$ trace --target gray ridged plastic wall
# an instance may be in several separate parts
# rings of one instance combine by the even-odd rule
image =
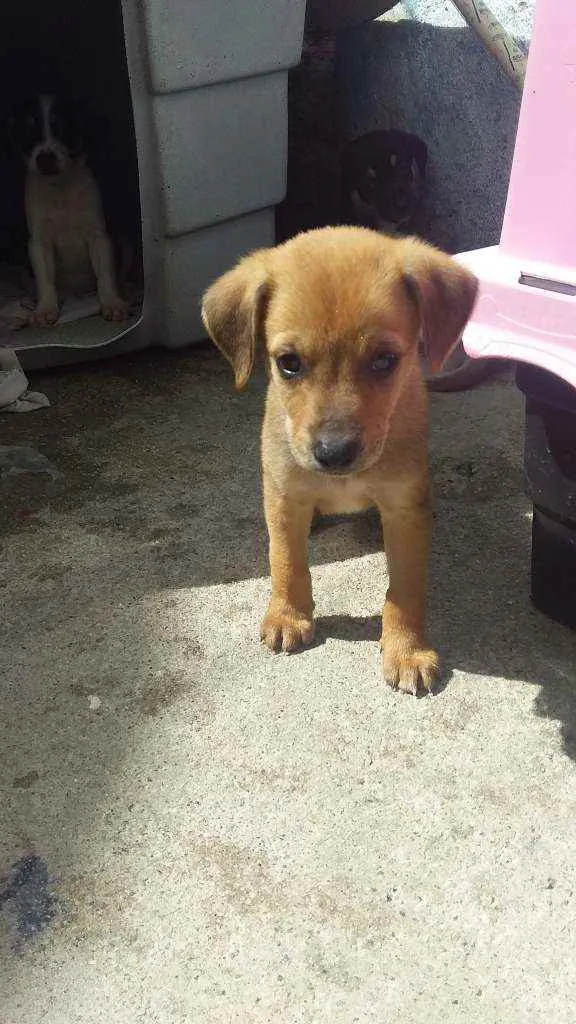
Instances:
[[[142,318],[131,330],[130,346],[158,342],[177,348],[200,339],[204,334],[199,315],[199,299],[207,284],[232,264],[241,253],[274,242],[274,206],[284,197],[286,184],[287,128],[287,70],[300,60],[306,0],[123,0],[123,13],[139,158],[146,290]]]

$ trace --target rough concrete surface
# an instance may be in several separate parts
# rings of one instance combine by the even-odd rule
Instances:
[[[56,473],[5,475],[2,481],[3,606],[0,851],[0,1021],[4,1024],[265,1024],[327,1024],[573,1021],[576,997],[575,922],[576,892],[576,635],[536,613],[528,599],[530,521],[521,481],[522,403],[513,385],[501,379],[470,394],[432,397],[431,447],[438,503],[430,599],[430,634],[445,656],[446,677],[436,696],[418,700],[392,692],[380,680],[377,638],[386,575],[376,525],[363,517],[327,526],[312,541],[319,640],[304,654],[274,657],[259,647],[256,634],[269,589],[257,467],[262,384],[234,395],[227,366],[213,353],[155,354],[38,375],[33,381],[54,403],[45,412],[1,418],[2,444],[27,446],[43,454]]]

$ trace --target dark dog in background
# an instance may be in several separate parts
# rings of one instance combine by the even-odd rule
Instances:
[[[414,230],[422,199],[428,154],[425,142],[414,134],[399,130],[380,130],[361,135],[344,146],[340,159],[342,179],[342,204],[343,220],[347,223],[356,224],[391,233]]]
[[[128,306],[118,293],[113,248],[106,227],[99,187],[86,159],[81,119],[73,104],[52,94],[42,93],[21,103],[11,119],[11,136],[24,157],[26,168],[25,193],[25,211],[29,237],[28,250],[36,285],[36,307],[30,318],[30,324],[48,327],[57,321],[59,313],[59,296],[85,294],[91,291],[95,283],[103,317],[110,320],[124,320],[128,314]]]

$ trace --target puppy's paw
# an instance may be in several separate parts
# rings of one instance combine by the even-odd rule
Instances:
[[[115,297],[110,300],[102,301],[101,306],[101,311],[103,318],[109,321],[119,322],[129,318],[129,305],[119,297]]]
[[[260,636],[262,643],[274,652],[293,652],[311,643],[314,636],[314,622],[297,610],[287,608],[279,610],[270,607],[261,625]]]
[[[382,662],[385,681],[393,688],[417,696],[419,691],[432,692],[434,684],[439,677],[440,665],[437,653],[433,650],[404,644],[396,644],[392,642],[382,643]]]
[[[51,326],[58,320],[59,312],[57,305],[51,306],[38,305],[29,317],[28,322],[29,326],[42,327]]]

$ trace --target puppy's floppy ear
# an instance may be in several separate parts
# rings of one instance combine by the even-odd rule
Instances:
[[[475,276],[450,257],[425,243],[412,239],[407,241],[404,275],[409,292],[416,302],[421,315],[424,346],[432,373],[438,373],[460,340],[466,324],[473,311],[478,289],[478,282]]]
[[[233,367],[236,387],[240,389],[244,387],[252,371],[257,343],[263,340],[265,315],[270,290],[269,279],[263,252],[259,252],[242,260],[236,267],[218,279],[205,293],[202,302],[202,319],[208,334]]]

